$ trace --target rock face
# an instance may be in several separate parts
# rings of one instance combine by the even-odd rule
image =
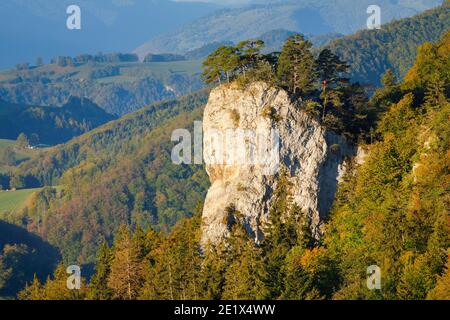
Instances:
[[[206,169],[212,184],[206,196],[203,213],[203,243],[215,242],[228,234],[226,209],[232,207],[242,215],[242,222],[250,234],[258,241],[264,237],[262,230],[270,208],[280,171],[283,167],[292,185],[292,194],[293,200],[309,218],[313,234],[318,238],[321,233],[321,223],[331,207],[340,175],[344,172],[344,161],[355,153],[355,148],[348,144],[344,138],[326,130],[315,120],[291,102],[286,92],[281,89],[272,88],[260,81],[243,90],[233,84],[220,86],[212,91],[205,109],[203,122],[204,146],[203,153],[206,164]],[[244,161],[238,156],[227,156],[230,153],[246,154],[248,160],[250,154],[256,154],[255,149],[261,149],[262,161]],[[225,139],[219,141],[220,132]],[[245,132],[243,139],[238,133]]]

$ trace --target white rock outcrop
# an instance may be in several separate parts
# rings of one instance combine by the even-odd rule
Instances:
[[[318,122],[291,102],[289,96],[284,90],[270,87],[260,81],[243,90],[234,84],[221,86],[212,90],[204,112],[203,125],[203,153],[206,164],[206,169],[212,184],[206,196],[203,213],[202,238],[203,243],[216,242],[228,233],[226,208],[233,206],[242,216],[242,221],[248,231],[257,241],[263,238],[263,226],[270,208],[272,195],[278,180],[279,168],[285,168],[293,187],[292,192],[293,200],[308,215],[313,234],[318,238],[321,233],[321,223],[331,207],[338,183],[339,177],[343,172],[344,162],[355,153],[355,149],[344,138],[324,129]],[[230,162],[223,159],[232,150],[251,154],[263,144],[262,153],[266,155],[263,162],[237,161],[235,156]],[[240,140],[236,134],[228,135],[224,132],[236,132],[240,130],[247,133],[256,132],[257,139],[252,139],[251,133]],[[279,143],[277,149],[274,143],[273,131],[278,133]],[[220,143],[218,132],[230,138]]]

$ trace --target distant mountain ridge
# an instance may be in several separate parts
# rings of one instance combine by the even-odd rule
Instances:
[[[314,35],[329,33],[349,34],[365,27],[368,16],[366,11],[369,5],[373,4],[371,0],[350,1],[346,0],[329,1],[325,0],[306,0],[304,1],[271,1],[239,8],[219,10],[185,25],[176,31],[163,34],[155,37],[138,47],[135,51],[142,58],[149,53],[182,53],[199,48],[209,43],[216,42],[230,41],[237,42],[241,40],[257,37],[263,33],[277,29],[284,29]],[[382,8],[382,23],[386,23],[392,20],[410,16],[441,4],[442,0],[395,1],[389,0],[381,0],[376,3]]]
[[[99,1],[87,0],[1,0],[0,5],[0,11],[2,15],[0,22],[0,41],[8,50],[0,50],[0,68],[7,68],[27,61],[33,64],[37,57],[42,57],[46,62],[51,56],[60,55],[72,55],[83,52],[97,52],[130,51],[144,41],[163,32],[174,30],[183,24],[210,13],[220,7],[216,5],[192,1],[187,3],[164,0],[103,0]],[[69,16],[66,12],[67,6],[77,4],[81,9],[81,30],[68,30],[66,26],[66,20]]]

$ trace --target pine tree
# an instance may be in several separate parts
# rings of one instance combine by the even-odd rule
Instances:
[[[228,261],[224,242],[221,241],[215,245],[208,244],[204,249],[204,257],[201,269],[200,284],[202,294],[200,298],[210,300],[219,300],[223,293],[225,278],[225,272],[227,269],[229,261]]]
[[[240,71],[246,79],[246,73],[250,70],[256,68],[259,63],[263,58],[261,54],[261,50],[265,43],[261,40],[247,40],[239,43],[236,47],[237,52],[239,59],[239,63],[238,61]]]
[[[119,230],[113,247],[113,254],[111,264],[111,270],[108,279],[108,287],[112,289],[112,295],[113,299],[131,300],[137,298],[143,282],[144,280],[144,262],[142,259],[142,249],[140,243],[136,243],[135,239],[132,238],[127,227],[122,225]]]
[[[271,291],[271,298],[278,298],[285,289],[285,276],[283,269],[288,252],[295,246],[303,248],[310,247],[313,243],[311,233],[306,215],[302,211],[293,201],[291,195],[292,184],[290,183],[285,169],[283,169],[279,176],[273,197],[273,201],[264,230],[265,237],[262,243],[263,250],[268,273],[268,278],[267,282]]]
[[[323,49],[320,53],[317,60],[317,71],[320,82],[328,88],[338,88],[343,86],[349,82],[349,78],[346,76],[349,69],[349,65],[345,62],[340,59],[337,55],[333,53],[328,49]]]
[[[18,297],[21,300],[43,300],[43,296],[42,287],[38,278],[36,274],[35,273],[33,280],[33,282],[29,285],[27,284],[23,290],[19,292]]]
[[[36,275],[31,285],[27,286],[19,293],[18,298],[26,300],[84,300],[86,296],[86,291],[84,279],[81,279],[81,289],[69,289],[67,285],[67,280],[70,275],[66,272],[65,266],[61,263],[55,269],[53,277],[48,277],[45,283],[41,285]]]
[[[437,277],[437,280],[436,285],[429,293],[427,297],[427,299],[436,300],[450,300],[450,259],[447,263],[443,273]]]
[[[384,75],[382,76],[381,81],[383,88],[388,89],[388,90],[393,88],[396,84],[396,78],[394,74],[392,73],[391,69],[388,69]]]
[[[301,35],[296,35],[288,38],[285,43],[279,58],[277,72],[277,77],[280,84],[288,89],[292,93],[296,95],[305,95],[311,92],[314,88],[317,77],[316,76],[315,61],[311,51],[312,43],[308,41]]]
[[[20,133],[16,141],[16,144],[18,148],[24,149],[28,147],[29,147],[30,144],[28,139],[26,135],[24,133]]]
[[[230,254],[230,263],[227,267],[224,278],[225,281],[222,299],[229,300],[252,300],[267,299],[270,293],[264,281],[267,277],[267,273],[265,267],[261,249],[256,246],[254,240],[250,238],[243,226],[238,223],[233,226],[232,232],[228,240],[227,246]]]
[[[325,49],[321,51],[317,60],[317,72],[322,86],[321,97],[323,105],[322,119],[324,122],[328,106],[330,102],[336,109],[343,105],[341,91],[345,85],[350,81],[346,76],[349,66],[336,55],[328,49]]]
[[[202,296],[201,285],[201,266],[202,262],[201,253],[199,242],[200,234],[200,217],[196,216],[192,218],[183,220],[175,226],[170,234],[150,255],[151,262],[147,270],[145,284],[140,297],[142,299],[165,299],[169,300],[188,299],[198,299]]]
[[[425,106],[428,107],[437,108],[441,106],[445,103],[446,99],[445,94],[445,85],[444,81],[438,73],[434,73],[431,77],[428,83],[425,98]]]
[[[111,299],[112,294],[111,290],[108,286],[108,278],[110,274],[111,270],[111,251],[107,243],[105,241],[100,248],[97,255],[97,260],[95,266],[95,273],[92,277],[90,282],[88,295],[88,299],[95,300],[107,300]]]
[[[212,53],[207,58],[203,63],[204,70],[202,76],[207,84],[218,82],[220,84],[224,76],[228,82],[233,78],[236,71],[239,65],[239,57],[237,53],[237,48],[230,46],[221,46]]]
[[[3,259],[2,255],[0,254],[0,290],[4,287],[6,286],[7,282],[9,279],[13,270],[7,267],[4,262]],[[1,253],[1,250],[0,252]]]
[[[222,79],[220,58],[219,49],[221,48],[218,48],[218,49],[208,56],[203,63],[203,70],[202,77],[207,84],[211,84],[216,82],[221,83]]]

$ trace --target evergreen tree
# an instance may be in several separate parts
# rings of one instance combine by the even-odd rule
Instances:
[[[388,69],[381,79],[381,82],[384,88],[388,90],[393,88],[396,84],[396,78],[394,74],[392,73],[391,69]]]
[[[339,88],[345,85],[349,82],[349,78],[347,76],[349,65],[345,62],[340,59],[337,55],[333,53],[329,49],[325,49],[320,52],[317,61],[317,71],[318,77],[320,81],[325,88]]]
[[[16,141],[16,144],[18,148],[24,149],[28,147],[29,147],[30,144],[28,139],[26,135],[24,133],[20,133]]]
[[[260,40],[247,40],[239,43],[236,48],[239,58],[239,69],[242,74],[246,79],[246,73],[251,70],[257,67],[259,63],[263,58],[261,54],[261,50],[264,46],[264,42]]]
[[[36,274],[35,273],[33,280],[33,282],[29,285],[27,284],[24,289],[20,292],[19,291],[18,298],[21,300],[43,300],[44,298],[42,290],[43,290],[39,280]]]
[[[132,237],[127,227],[123,225],[119,229],[113,248],[113,252],[111,264],[111,270],[108,279],[108,287],[112,289],[112,295],[114,299],[132,300],[138,297],[140,289],[144,280],[144,262],[142,259],[142,251],[141,244],[136,242]]]
[[[200,231],[200,217],[193,218],[181,221],[176,225],[165,241],[151,253],[151,263],[148,269],[144,287],[142,292],[140,298],[145,299],[165,299],[169,300],[190,299],[198,299],[202,297],[201,286],[201,268],[202,260],[199,243]]]
[[[83,279],[82,278],[81,289],[68,289],[67,282],[69,275],[66,271],[66,269],[63,264],[59,264],[56,268],[53,277],[48,277],[45,283],[41,285],[36,276],[30,286],[26,286],[24,290],[19,293],[19,298],[26,300],[84,300],[86,296],[86,291]]]
[[[342,96],[341,91],[345,85],[350,81],[346,76],[349,66],[336,55],[328,49],[325,49],[321,51],[317,60],[317,71],[319,79],[322,85],[321,97],[323,104],[322,120],[325,120],[327,109],[330,102],[336,108],[342,107]]]
[[[269,296],[269,290],[264,282],[267,276],[261,249],[256,246],[254,240],[249,237],[247,232],[241,224],[237,223],[233,226],[230,237],[227,240],[227,245],[230,256],[230,263],[227,267],[224,278],[225,282],[222,297],[222,299],[229,300],[254,300],[267,299]]]
[[[202,76],[207,84],[221,82],[224,76],[228,83],[234,76],[236,70],[239,66],[239,57],[237,53],[237,48],[230,46],[221,46],[208,56],[203,63],[204,70]]]
[[[92,277],[90,282],[88,295],[88,299],[95,300],[108,300],[111,298],[112,294],[111,290],[108,286],[108,280],[111,270],[111,261],[112,257],[110,248],[105,241],[100,248],[97,255],[97,260],[95,266],[95,273]]]
[[[7,282],[9,279],[13,270],[7,267],[4,262],[3,259],[3,257],[0,253],[0,292],[2,288],[6,286]]]
[[[433,107],[436,108],[444,104],[446,100],[445,93],[445,84],[442,78],[438,73],[434,73],[431,77],[426,89],[425,102],[425,106]]]
[[[296,246],[303,248],[309,247],[313,245],[311,233],[308,221],[306,216],[297,205],[293,203],[291,196],[291,190],[292,186],[289,180],[285,169],[283,169],[277,182],[273,197],[273,203],[268,216],[268,221],[264,229],[265,238],[262,243],[263,251],[268,272],[268,277],[267,284],[271,291],[272,298],[276,298],[280,297],[286,286],[286,276],[284,272],[285,261],[290,250]]]
[[[317,78],[314,58],[311,52],[312,44],[301,35],[295,35],[290,37],[289,37],[284,45],[278,61],[277,76],[279,82],[282,86],[287,88],[290,92],[296,95],[305,95],[309,93],[314,89],[316,80]]]
[[[444,271],[441,275],[440,274],[437,278],[436,286],[430,291],[427,297],[427,299],[438,300],[450,300],[450,263],[448,260]]]
[[[207,245],[204,250],[204,258],[201,269],[200,286],[201,284],[202,299],[213,300],[219,300],[222,296],[224,288],[225,278],[225,273],[227,269],[229,261],[228,260],[224,242],[220,241],[217,245]]]

